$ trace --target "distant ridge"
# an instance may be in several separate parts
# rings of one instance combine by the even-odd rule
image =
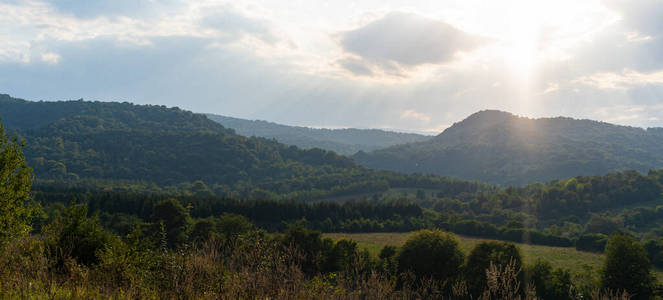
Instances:
[[[597,175],[618,171],[633,169],[643,172],[663,166],[663,128],[646,129],[624,126],[589,120],[580,120],[563,117],[533,119],[516,116],[505,111],[486,110],[474,114],[448,128],[429,141],[396,146],[367,153],[358,153],[353,158],[363,165],[372,168],[413,173],[428,173],[506,185],[522,185],[538,181],[542,182],[576,176]]]
[[[371,151],[396,145],[429,140],[433,137],[418,134],[394,132],[376,129],[322,129],[306,127],[284,125],[260,120],[249,120],[211,114],[207,114],[208,118],[219,123],[225,127],[235,130],[238,134],[249,137],[253,136],[274,139],[284,144],[293,145],[306,149],[317,148],[334,151],[341,154],[351,155],[361,151]]]

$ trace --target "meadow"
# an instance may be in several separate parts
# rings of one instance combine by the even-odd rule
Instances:
[[[567,268],[576,279],[596,280],[596,271],[602,267],[604,260],[604,254],[579,251],[571,247],[556,247],[515,243],[520,250],[525,264],[532,265],[539,259],[547,261],[555,268]],[[327,233],[323,235],[336,240],[345,238],[350,239],[356,242],[359,248],[368,250],[372,255],[377,256],[382,248],[387,245],[401,246],[411,233]],[[490,240],[456,235],[459,241],[461,250],[467,255],[475,245],[484,241]],[[663,272],[660,270],[656,270],[656,276],[659,282],[663,282]]]

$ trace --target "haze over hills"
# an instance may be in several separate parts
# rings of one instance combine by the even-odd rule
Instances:
[[[643,172],[663,166],[663,128],[642,129],[588,120],[579,120],[563,117],[535,119],[520,117],[501,111],[488,110],[476,113],[457,123],[429,141],[395,146],[368,153],[360,152],[354,156],[356,161],[370,168],[415,173],[428,173],[505,185],[520,185],[576,176],[595,175],[630,169]]]
[[[76,183],[84,179],[88,181],[132,181],[166,188],[175,186],[204,194],[230,195],[238,197],[267,198],[314,198],[320,196],[383,191],[407,176],[364,169],[347,157],[321,149],[304,150],[294,146],[287,146],[271,139],[241,136],[202,115],[179,109],[152,105],[135,105],[130,103],[74,101],[44,102],[32,102],[0,94],[0,116],[8,131],[17,133],[26,140],[25,155],[38,180],[59,183]],[[430,177],[425,182],[432,184],[453,184],[457,182],[438,177]]]
[[[284,125],[260,120],[249,120],[212,114],[207,114],[208,118],[219,123],[225,127],[234,129],[238,134],[249,137],[254,136],[275,139],[282,143],[307,149],[316,148],[331,150],[344,155],[351,155],[361,151],[371,151],[396,145],[430,140],[431,136],[409,133],[404,133],[374,129],[322,129],[306,127]]]

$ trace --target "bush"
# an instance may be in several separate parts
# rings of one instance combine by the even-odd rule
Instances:
[[[479,296],[487,284],[486,271],[492,263],[500,270],[513,261],[515,269],[519,270],[522,266],[522,260],[519,251],[515,245],[511,243],[490,241],[477,244],[471,251],[468,257],[466,265],[464,269],[464,275],[465,279],[468,284],[469,292],[475,297]]]
[[[538,297],[545,300],[548,299],[560,300],[571,299],[571,293],[572,285],[570,272],[568,270],[560,269],[553,269],[549,263],[545,261],[538,260],[535,265],[528,269],[527,273],[534,287]]]
[[[89,266],[99,262],[98,252],[112,245],[113,243],[118,242],[119,238],[108,232],[101,226],[97,216],[87,218],[87,205],[72,205],[68,207],[60,207],[61,213],[44,230],[47,237],[46,242],[46,246],[49,254],[55,261],[56,265],[61,267],[67,258],[73,258],[79,263]]]
[[[429,277],[441,281],[443,281],[457,277],[460,273],[460,267],[464,260],[464,254],[460,251],[457,239],[451,234],[437,230],[422,230],[411,235],[402,247],[397,255],[398,268],[400,272],[406,272],[410,271],[420,278]]]
[[[608,236],[601,234],[584,234],[579,237],[576,242],[576,249],[580,251],[599,252],[603,252],[608,240]]]

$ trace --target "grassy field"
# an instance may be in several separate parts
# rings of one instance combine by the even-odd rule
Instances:
[[[544,246],[521,244],[516,243],[521,253],[526,264],[533,264],[539,259],[550,262],[553,267],[559,267],[568,269],[577,277],[582,276],[586,276],[588,270],[593,270],[596,274],[596,270],[600,269],[604,260],[604,256],[600,254],[578,251],[574,248]],[[358,233],[354,234],[336,233],[323,234],[335,240],[343,238],[351,239],[357,242],[359,248],[366,248],[368,251],[377,256],[381,248],[386,245],[393,245],[398,246],[402,245],[410,233]],[[457,235],[462,251],[467,254],[477,244],[487,239],[474,238]],[[663,272],[657,271],[656,275],[659,281],[663,281]]]

